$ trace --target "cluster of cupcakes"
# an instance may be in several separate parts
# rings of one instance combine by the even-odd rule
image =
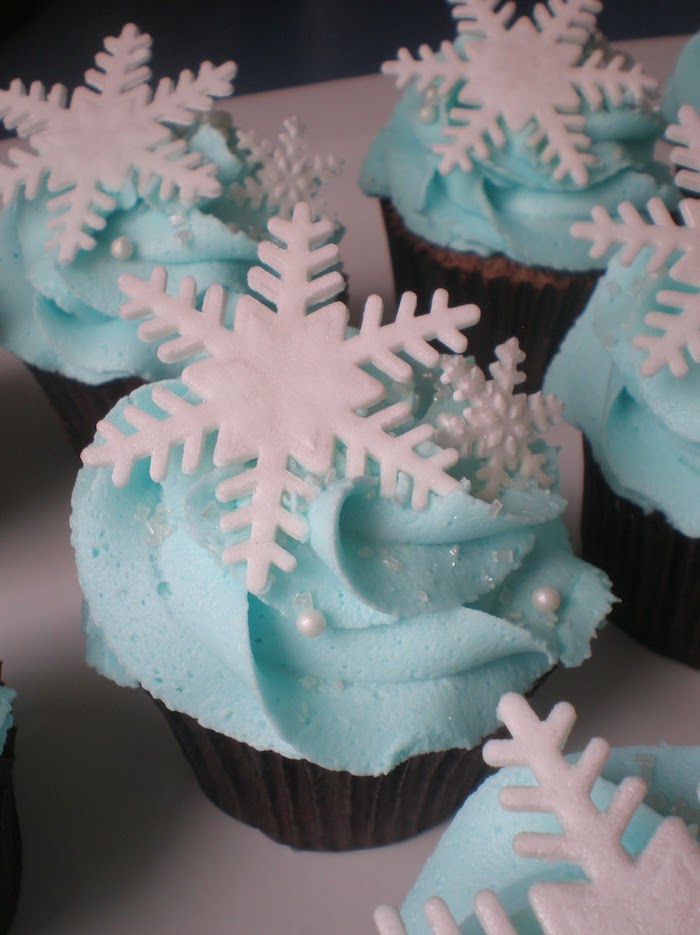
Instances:
[[[652,154],[664,126],[654,101],[654,82],[595,33],[598,0],[552,0],[521,19],[497,0],[466,0],[453,6],[459,38],[415,59],[404,50],[383,68],[408,89],[367,155],[360,185],[382,201],[399,299],[391,315],[370,295],[357,328],[349,328],[338,223],[323,216],[320,190],[340,165],[306,152],[299,122],[288,120],[275,144],[235,127],[214,105],[232,92],[232,62],[148,87],[150,39],[131,24],[109,39],[67,106],[64,89],[14,84],[0,94],[0,114],[30,145],[0,167],[0,341],[27,363],[51,399],[83,464],[74,487],[71,518],[89,664],[116,683],[145,691],[163,713],[207,796],[223,811],[296,848],[338,850],[393,843],[439,823],[463,806],[402,914],[383,908],[376,917],[382,935],[428,932],[415,907],[433,894],[428,923],[435,935],[475,932],[571,932],[593,912],[600,932],[648,923],[652,880],[661,866],[676,901],[653,917],[653,931],[678,931],[679,921],[699,919],[700,850],[685,824],[643,807],[619,843],[646,790],[619,781],[640,753],[612,756],[595,741],[574,763],[561,756],[573,713],[560,707],[541,725],[524,699],[554,667],[581,665],[609,613],[655,648],[700,666],[700,579],[696,483],[700,346],[700,202],[677,187],[700,194],[700,116],[687,108],[674,128],[676,179]],[[587,436],[581,558],[574,555],[563,519],[556,451],[545,436],[565,415]],[[4,842],[18,842],[9,780],[11,696],[0,692],[0,870],[4,887]],[[497,810],[506,809],[555,815],[540,822],[502,821],[491,859],[475,861],[466,880],[462,853]],[[697,750],[659,752],[650,793],[673,788],[678,761],[699,779]],[[533,873],[521,856],[554,860],[553,874],[530,890]],[[603,273],[612,243],[628,248]],[[520,857],[506,853],[515,832],[522,833]],[[509,768],[473,790],[498,765]],[[695,801],[683,772],[683,801]],[[619,904],[619,888],[640,898]]]

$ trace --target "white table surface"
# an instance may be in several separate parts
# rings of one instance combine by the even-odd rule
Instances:
[[[68,530],[69,503],[75,468],[52,413],[22,364],[0,350],[0,421],[4,436],[0,466],[0,631],[5,680],[18,690],[16,787],[25,854],[22,894],[12,935],[332,935],[361,935],[372,932],[371,911],[379,901],[400,902],[438,840],[440,828],[393,847],[345,854],[303,854],[273,843],[259,833],[223,815],[205,799],[159,713],[145,697],[111,684],[84,666],[79,594]],[[371,291],[393,301],[387,254],[377,205],[356,189],[356,179],[368,142],[387,117],[396,93],[389,79],[371,76],[233,99],[231,109],[237,124],[274,136],[283,118],[295,114],[306,124],[312,147],[345,157],[345,176],[334,182],[327,198],[349,230],[342,247],[355,310]],[[643,650],[611,626],[596,640],[594,657],[580,669],[555,673],[537,694],[537,705],[544,713],[556,700],[570,699],[580,712],[571,748],[600,733],[613,743],[699,743],[700,674]],[[660,79],[668,73],[680,46],[680,39],[631,41],[625,45]],[[576,432],[557,430],[564,445],[564,491],[573,501],[568,520],[575,533],[580,485],[580,449]]]

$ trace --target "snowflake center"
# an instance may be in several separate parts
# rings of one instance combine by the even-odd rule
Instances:
[[[494,100],[503,101],[502,111],[505,121],[514,132],[521,130],[532,117],[536,115],[543,104],[561,111],[575,112],[580,107],[580,98],[569,80],[561,80],[567,69],[574,65],[580,53],[580,47],[571,43],[547,43],[545,48],[536,28],[528,18],[520,18],[512,29],[502,35],[498,43],[475,42],[469,45],[469,81],[462,95],[465,102],[477,104],[485,87],[489,87],[489,96]],[[472,85],[479,97],[470,98]],[[527,95],[521,93],[522,87],[527,87]]]

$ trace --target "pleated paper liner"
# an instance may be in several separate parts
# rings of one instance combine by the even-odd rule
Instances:
[[[575,273],[522,265],[501,254],[486,257],[440,247],[414,234],[406,228],[400,215],[386,199],[381,201],[389,247],[397,296],[406,291],[417,293],[419,310],[428,310],[433,291],[438,288],[447,288],[452,304],[471,302],[479,306],[482,313],[479,323],[465,330],[469,343],[467,352],[486,373],[494,358],[494,348],[515,335],[527,357],[526,365],[527,379],[518,387],[529,394],[541,388],[546,369],[565,335],[586,304],[600,275],[598,271]]]
[[[16,811],[12,777],[14,758],[15,729],[10,729],[0,759],[0,933],[5,933],[9,928],[15,913],[19,892],[21,869],[21,847],[18,820]]]
[[[121,378],[95,385],[86,384],[58,373],[45,370],[29,365],[29,370],[37,381],[63,426],[65,434],[70,446],[77,455],[94,440],[96,423],[105,417],[118,401],[142,384],[143,380],[138,377]]]
[[[613,607],[611,620],[641,643],[656,652],[700,669],[700,540],[689,538],[673,528],[660,511],[647,512],[612,491],[599,468],[588,443],[584,441],[584,484],[581,521],[582,557],[605,571],[611,579],[614,592],[621,601]]]
[[[480,756],[483,743],[469,751],[457,749],[413,756],[383,776],[356,776],[346,771],[329,770],[305,760],[294,760],[270,751],[261,751],[205,727],[187,715],[172,711],[156,700],[207,797],[227,814],[262,831],[274,841],[302,850],[342,851],[391,844],[420,833],[448,819],[490,771]]]

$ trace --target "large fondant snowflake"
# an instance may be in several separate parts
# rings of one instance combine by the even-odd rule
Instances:
[[[628,66],[621,54],[608,59],[600,47],[587,55],[583,47],[589,42],[602,4],[595,0],[551,0],[536,4],[532,19],[526,16],[514,17],[515,4],[494,0],[450,0],[454,5],[453,15],[464,38],[459,45],[443,41],[439,55],[422,45],[417,60],[405,49],[401,49],[396,60],[383,63],[382,72],[396,76],[399,88],[414,80],[419,91],[433,90],[455,104],[449,108],[450,124],[442,129],[449,142],[435,144],[435,151],[443,155],[439,170],[445,174],[458,165],[468,172],[474,156],[485,160],[493,147],[500,149],[506,142],[503,124],[515,133],[527,129],[528,141],[542,163],[554,163],[554,179],[569,177],[578,185],[586,185],[590,166],[598,160],[589,150],[590,140],[585,132],[586,118],[582,111],[584,103],[593,110],[628,99],[637,102],[645,100],[657,84],[638,65]]]
[[[535,784],[503,787],[498,800],[506,810],[531,813],[548,813],[556,817],[559,833],[523,832],[515,836],[512,849],[521,857],[571,864],[580,867],[586,879],[536,881],[527,895],[534,914],[545,935],[607,935],[632,932],[642,935],[670,935],[697,930],[700,923],[700,848],[680,817],[664,818],[641,853],[635,858],[624,847],[620,839],[646,794],[646,785],[640,777],[628,777],[619,786],[606,810],[600,811],[589,795],[606,762],[610,746],[602,739],[593,739],[574,763],[561,752],[577,716],[571,704],[557,704],[545,721],[540,721],[522,696],[507,694],[500,700],[498,713],[513,739],[489,741],[484,749],[484,760],[493,767],[528,767]],[[486,935],[517,935],[517,931],[496,894],[486,889],[475,896],[475,913]],[[460,929],[443,900],[434,898],[426,903],[426,913],[434,935],[459,935]],[[381,907],[374,916],[381,935],[406,935],[399,914],[390,907]]]
[[[163,481],[172,449],[182,445],[182,470],[191,474],[201,462],[207,435],[217,431],[212,463],[227,470],[216,490],[217,499],[233,507],[222,515],[221,526],[237,539],[222,552],[225,563],[247,562],[247,586],[254,594],[265,590],[272,564],[287,572],[295,567],[295,559],[285,546],[285,537],[303,541],[307,522],[293,504],[314,499],[325,477],[335,471],[349,478],[363,476],[372,461],[382,496],[394,496],[400,473],[412,482],[412,506],[423,509],[431,492],[443,495],[460,486],[445,470],[457,461],[456,451],[437,449],[419,455],[415,448],[434,434],[430,425],[418,424],[401,433],[389,434],[411,418],[409,403],[386,404],[386,385],[375,373],[403,383],[412,380],[413,370],[406,357],[432,367],[440,356],[428,342],[435,337],[455,352],[465,350],[467,342],[459,330],[477,322],[480,312],[473,304],[449,308],[446,290],[435,291],[429,313],[416,316],[416,295],[407,292],[400,300],[395,322],[382,324],[382,300],[376,295],[367,300],[359,333],[347,337],[348,308],[340,301],[330,301],[344,289],[336,245],[326,242],[335,228],[329,220],[313,221],[308,204],[298,204],[291,221],[272,217],[268,230],[282,243],[261,242],[258,256],[268,269],[254,267],[249,274],[249,287],[263,299],[248,295],[238,300],[232,329],[224,326],[225,292],[216,284],[207,289],[201,312],[195,307],[196,285],[190,276],[182,280],[178,296],[168,295],[165,269],[156,268],[148,281],[124,274],[119,285],[131,299],[120,311],[126,319],[147,318],[139,327],[140,338],[149,341],[168,339],[157,352],[166,363],[196,357],[182,370],[181,381],[200,401],[192,402],[163,384],[152,387],[152,400],[164,412],[161,419],[132,404],[124,409],[124,418],[134,430],[125,432],[106,419],[98,424],[100,439],[82,453],[86,465],[113,466],[114,483],[125,485],[137,460],[150,458],[151,477]]]
[[[142,195],[159,186],[160,198],[169,199],[176,191],[185,203],[202,196],[215,196],[220,190],[214,164],[205,164],[200,153],[187,150],[185,141],[175,138],[167,124],[192,125],[198,113],[209,111],[213,99],[230,95],[236,68],[232,61],[216,67],[205,61],[196,76],[184,70],[176,83],[162,78],[153,94],[147,83],[151,74],[145,64],[150,58],[151,37],[129,23],[118,36],[104,39],[104,50],[95,56],[96,68],[85,72],[86,87],[76,88],[67,107],[65,87],[54,84],[47,95],[42,84],[34,81],[27,92],[20,80],[13,81],[8,90],[0,90],[0,118],[30,144],[31,150],[11,148],[8,164],[0,164],[0,194],[7,205],[22,187],[28,199],[37,196],[45,179],[48,191],[59,193],[47,202],[51,216],[47,226],[56,232],[46,246],[58,246],[58,260],[69,263],[79,250],[90,250],[96,242],[90,233],[105,227],[105,216],[117,205],[114,196],[132,177]]]
[[[572,226],[572,235],[592,241],[591,257],[603,257],[614,244],[623,246],[617,257],[622,266],[629,266],[646,247],[651,251],[646,270],[651,274],[659,272],[668,264],[670,277],[686,288],[677,290],[660,289],[655,297],[659,304],[675,311],[653,310],[646,314],[644,322],[657,333],[636,334],[633,339],[633,344],[647,353],[639,369],[646,376],[653,376],[666,365],[676,377],[683,377],[689,371],[689,359],[700,364],[700,199],[688,198],[681,200],[679,210],[683,223],[679,224],[660,198],[656,197],[648,201],[646,218],[631,202],[624,202],[618,207],[619,219],[613,217],[604,206],[595,206],[592,211],[593,221],[578,222]],[[669,129],[669,137],[684,144],[673,149],[672,158],[678,165],[687,167],[684,172],[684,187],[700,191],[700,175],[691,168],[700,162],[700,118],[692,108],[685,113],[683,122]]]
[[[463,458],[476,457],[485,461],[476,473],[482,487],[475,487],[473,492],[482,499],[493,500],[503,488],[519,482],[531,480],[543,487],[550,487],[556,479],[545,472],[547,454],[532,450],[531,444],[562,419],[563,404],[554,395],[515,393],[515,387],[525,380],[525,374],[517,369],[527,356],[520,348],[517,338],[512,338],[495,349],[497,361],[490,365],[491,380],[486,380],[484,373],[471,358],[443,357],[442,382],[451,386],[454,400],[469,402],[462,415],[444,414],[440,419],[437,438],[440,443],[455,447]]]
[[[278,215],[285,218],[291,217],[295,205],[301,201],[310,203],[317,218],[327,213],[320,196],[322,187],[342,170],[342,162],[332,155],[326,156],[310,155],[306,141],[304,127],[297,118],[293,117],[284,121],[283,128],[275,143],[265,139],[260,140],[253,131],[239,131],[239,143],[248,155],[248,161],[254,165],[254,171],[241,182],[234,183],[229,193],[238,204],[249,203],[257,208],[263,208],[268,216]]]
[[[596,158],[589,150],[590,140],[585,133],[586,118],[582,110],[584,103],[596,111],[608,102],[614,106],[625,100],[644,101],[657,84],[636,65],[629,67],[621,54],[608,59],[600,47],[587,54],[583,47],[589,42],[602,4],[596,0],[551,0],[536,5],[532,17],[514,18],[515,3],[498,0],[450,0],[454,5],[453,15],[464,38],[459,45],[444,41],[438,55],[423,45],[416,60],[406,49],[401,49],[396,60],[382,64],[383,72],[396,76],[399,88],[415,80],[418,90],[434,89],[454,105],[449,108],[450,123],[442,130],[449,141],[433,147],[442,155],[440,170],[445,174],[458,165],[468,172],[474,156],[485,160],[492,147],[501,148],[506,142],[503,124],[514,133],[529,129],[528,143],[544,164],[554,163],[554,179],[569,177],[578,185],[584,185]]]

